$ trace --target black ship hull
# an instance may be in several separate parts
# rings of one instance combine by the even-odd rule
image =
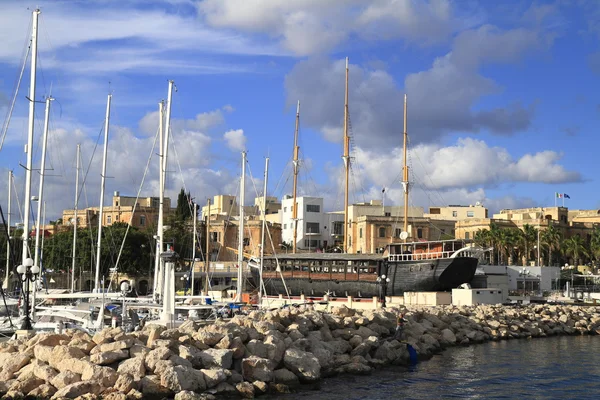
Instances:
[[[353,297],[400,296],[405,292],[422,291],[445,291],[455,288],[464,283],[469,283],[473,279],[478,263],[478,259],[473,257],[456,257],[413,261],[396,261],[378,260],[376,269],[369,273],[358,274],[344,273],[344,278],[339,274],[330,274],[332,279],[328,279],[327,274],[289,274],[283,271],[285,285],[279,274],[269,273],[263,279],[266,291],[268,295],[286,294],[286,287],[290,295],[295,296],[303,294],[307,296],[321,297],[325,295],[336,297],[353,296]],[[252,272],[255,282],[259,282],[258,269],[252,267]],[[377,282],[377,277],[386,276],[385,283]]]

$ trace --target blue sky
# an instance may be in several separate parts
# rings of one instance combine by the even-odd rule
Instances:
[[[113,92],[107,190],[135,196],[140,186],[157,127],[157,103],[166,97],[168,79],[174,79],[178,90],[172,99],[173,136],[167,193],[172,196],[184,185],[200,203],[218,193],[238,194],[240,151],[246,147],[254,184],[248,183],[246,198],[251,200],[262,187],[264,157],[270,156],[269,195],[280,197],[291,192],[291,160],[296,100],[301,102],[300,144],[303,167],[300,176],[300,193],[325,197],[328,209],[339,209],[343,203],[341,175],[344,57],[350,58],[350,107],[354,160],[351,201],[378,199],[386,186],[386,204],[401,203],[402,98],[408,93],[412,205],[472,204],[479,200],[491,209],[554,205],[554,192],[568,193],[572,198],[564,204],[571,208],[600,208],[600,195],[596,179],[598,142],[600,58],[600,3],[593,1],[522,1],[486,2],[438,0],[262,0],[216,0],[114,1],[41,1],[37,100],[52,92],[53,104],[48,154],[47,201],[49,218],[56,218],[63,208],[72,208],[76,143],[81,143],[86,166],[102,127],[107,93]],[[0,52],[0,116],[4,117],[12,97],[30,30],[31,12],[25,3],[5,1],[0,18],[0,36],[6,39]],[[0,201],[6,205],[6,171],[14,169],[21,198],[26,133],[28,66],[0,157]],[[92,162],[82,206],[98,204],[101,154],[99,146]],[[158,175],[155,156],[141,189],[143,195],[156,195]],[[43,104],[37,106],[35,165],[39,167]]]

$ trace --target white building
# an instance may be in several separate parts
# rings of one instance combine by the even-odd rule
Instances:
[[[323,198],[302,196],[296,198],[298,207],[297,218],[297,249],[313,251],[317,249],[322,249],[334,244],[334,226],[336,221],[343,221],[343,214],[327,213],[323,212]],[[281,215],[282,235],[282,241],[288,243],[292,243],[294,235],[293,206],[293,198],[290,196],[285,196],[282,201]]]

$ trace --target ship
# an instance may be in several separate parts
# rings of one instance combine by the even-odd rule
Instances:
[[[469,244],[459,240],[421,242],[388,244],[382,254],[308,253],[286,254],[264,257],[262,278],[266,295],[280,295],[322,297],[326,295],[332,297],[352,296],[360,298],[390,296],[402,296],[405,292],[422,291],[447,291],[469,282],[474,278],[479,258],[479,250]],[[260,278],[259,268],[251,268],[253,281],[259,282]],[[250,265],[258,267],[254,262]]]

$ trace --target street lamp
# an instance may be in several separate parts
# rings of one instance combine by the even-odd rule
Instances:
[[[187,285],[186,283],[188,279],[188,275],[186,274],[184,274],[180,279],[184,284],[184,296],[187,295]]]
[[[33,259],[29,258],[26,258],[23,264],[19,265],[16,270],[19,275],[22,285],[21,284],[22,290],[25,283],[25,287],[23,295],[24,297],[25,311],[24,320],[22,324],[21,329],[26,330],[33,330],[30,317],[29,296],[29,282],[34,282],[37,278],[40,272],[39,266],[35,265]]]
[[[377,282],[380,286],[380,298],[382,302],[382,306],[386,308],[386,299],[387,285],[390,281],[390,278],[388,277],[384,274],[381,274],[383,275],[377,277]]]

